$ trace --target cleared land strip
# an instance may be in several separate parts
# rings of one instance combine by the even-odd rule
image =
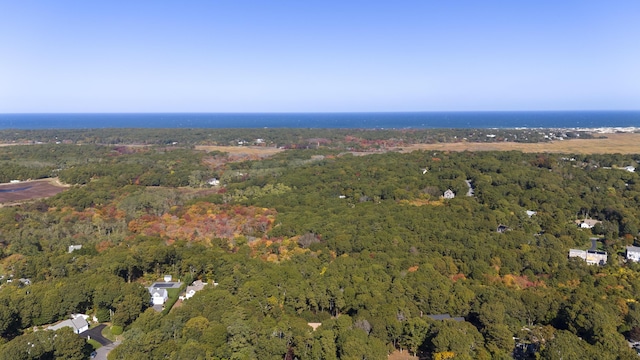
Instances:
[[[450,143],[420,144],[415,144],[402,147],[402,152],[411,152],[417,150],[465,151],[510,151],[512,150],[533,153],[537,152],[558,153],[592,154],[599,153],[612,153],[629,154],[640,153],[640,134],[636,133],[615,133],[613,134],[606,134],[607,139],[577,139],[539,143],[517,143],[513,142],[479,143],[468,142]]]
[[[24,181],[17,183],[12,183],[0,184],[0,207],[10,205],[15,205],[27,201],[45,198],[52,196],[65,190],[69,186],[62,185],[57,178],[49,178],[51,179],[46,179],[30,181]]]
[[[209,152],[214,151],[227,152],[225,153],[234,154],[259,155],[270,156],[285,150],[279,148],[271,147],[247,146],[211,146],[199,145],[194,147],[197,150],[201,150]]]

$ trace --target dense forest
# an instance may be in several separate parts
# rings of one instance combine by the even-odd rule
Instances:
[[[88,141],[91,131],[13,132],[17,140],[56,138],[74,141],[0,147],[0,182],[55,177],[71,187],[52,197],[0,208],[0,359],[86,359],[93,348],[69,330],[43,331],[46,326],[77,313],[87,313],[123,332],[123,342],[108,355],[111,359],[383,359],[395,351],[425,359],[632,359],[638,357],[627,341],[640,341],[640,264],[625,261],[625,247],[638,242],[640,226],[640,175],[623,167],[638,165],[640,155],[527,154],[519,152],[392,152],[357,156],[331,148],[291,149],[261,160],[239,160],[225,153],[196,151],[190,146],[210,136],[205,131],[195,140],[168,138],[165,132],[149,139],[163,139],[158,145],[139,147],[121,145],[142,135],[132,131],[108,130],[99,140]],[[151,308],[148,286],[168,274],[187,283],[199,279],[210,284],[191,298],[160,312]],[[592,237],[609,258],[605,266],[596,266],[568,256],[569,248],[589,249]],[[243,133],[221,132],[226,142],[274,136],[270,141],[281,143],[274,129]],[[344,139],[347,134],[298,130],[287,133],[292,144],[311,138]],[[575,221],[588,218],[600,221],[591,229],[580,229]],[[383,135],[383,131],[362,131],[359,137]],[[444,191],[451,190],[456,197],[443,198]],[[70,245],[83,245],[80,250],[68,251]],[[322,323],[315,330],[307,323]]]

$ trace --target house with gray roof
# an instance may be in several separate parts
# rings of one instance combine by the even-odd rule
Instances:
[[[168,299],[168,293],[166,289],[160,288],[151,287],[147,290],[149,290],[151,297],[151,304],[154,305],[164,305],[164,304]]]
[[[586,261],[590,265],[606,265],[608,259],[608,255],[605,251],[589,250],[570,249],[569,253],[569,257],[577,257],[582,259]]]
[[[73,330],[75,334],[79,334],[89,329],[89,325],[86,319],[81,316],[72,319],[68,319],[58,323],[54,325],[49,326],[45,329],[54,331],[65,327],[69,327]]]

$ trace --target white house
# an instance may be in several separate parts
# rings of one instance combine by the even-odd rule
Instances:
[[[445,191],[443,197],[446,199],[451,199],[455,198],[455,193],[450,189],[449,189]]]
[[[57,324],[47,327],[47,330],[52,330],[54,331],[66,327],[71,327],[75,334],[79,334],[89,329],[89,325],[86,319],[82,316],[78,316],[77,318],[65,320]]]
[[[631,261],[638,262],[640,261],[640,247],[632,246],[627,246],[626,249],[626,259]]]
[[[166,289],[158,288],[149,288],[149,291],[151,295],[151,301],[152,305],[164,305],[164,304],[168,299],[168,294]]]
[[[207,183],[212,186],[216,186],[220,185],[220,180],[219,180],[216,178],[212,178],[208,180],[207,179]]]
[[[577,223],[579,227],[585,229],[590,229],[594,227],[597,224],[601,223],[601,221],[593,219],[586,219],[582,220],[576,220],[576,225]]]
[[[171,282],[172,280],[172,275],[164,275],[163,278],[164,281],[167,282]]]
[[[607,262],[608,256],[606,252],[593,250],[588,250],[570,249],[569,253],[569,257],[577,257],[581,258],[586,261],[590,265],[605,265]]]
[[[68,253],[72,253],[73,251],[82,249],[82,245],[70,245],[68,248]]]
[[[635,172],[635,167],[631,166],[627,166],[625,167],[624,168],[624,169],[630,172]]]
[[[198,280],[194,282],[193,283],[193,284],[187,287],[185,297],[185,299],[188,299],[194,296],[196,292],[197,292],[203,289],[207,283],[200,281],[202,280]]]

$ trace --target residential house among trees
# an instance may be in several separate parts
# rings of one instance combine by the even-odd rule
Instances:
[[[583,220],[577,220],[575,221],[576,223],[580,228],[589,229],[593,228],[596,224],[601,223],[601,221],[593,219],[585,219]]]
[[[443,197],[446,199],[451,199],[455,198],[455,193],[450,189],[449,189],[445,191]]]
[[[72,319],[68,319],[51,326],[47,327],[47,330],[52,330],[54,331],[66,327],[71,327],[75,334],[79,334],[89,329],[89,325],[86,319],[82,316],[78,316]]]
[[[636,262],[640,262],[640,247],[632,246],[627,246],[626,249],[626,258],[629,262],[629,260]]]
[[[608,259],[608,256],[606,252],[594,250],[588,250],[570,249],[569,257],[577,257],[581,258],[586,261],[590,265],[601,265],[599,266],[605,265]]]
[[[168,298],[168,293],[166,289],[150,287],[149,291],[151,295],[151,301],[152,305],[164,305]]]

